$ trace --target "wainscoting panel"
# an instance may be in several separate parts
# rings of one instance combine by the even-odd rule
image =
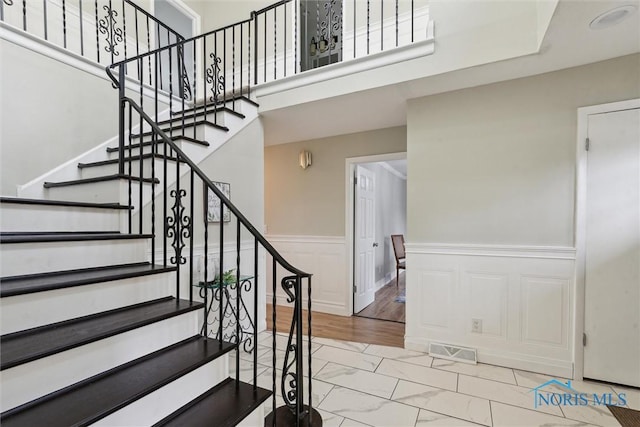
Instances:
[[[573,362],[575,282],[575,252],[573,248],[555,247],[549,248],[529,247],[417,244],[410,244],[406,245],[407,259],[407,317],[405,343],[407,348],[425,351],[431,341],[478,349],[478,361],[558,376],[573,377]],[[481,329],[473,330],[474,319],[481,321]]]
[[[318,236],[278,236],[272,235],[266,237],[288,262],[295,267],[313,274],[312,281],[312,296],[313,310],[327,313],[350,316],[346,256],[346,243],[344,237]],[[276,298],[277,304],[287,305],[286,296],[280,286],[280,280],[286,275],[282,269],[278,269]],[[267,301],[272,302],[273,292],[271,262],[267,267]],[[303,297],[306,309],[307,293],[306,283],[304,283],[303,292]]]

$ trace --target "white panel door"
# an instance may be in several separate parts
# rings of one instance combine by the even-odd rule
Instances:
[[[584,354],[584,377],[640,387],[640,109],[630,110],[590,115],[588,120],[588,135],[590,146],[587,155],[586,265],[585,278],[585,331],[587,338]]]
[[[372,172],[360,166],[356,166],[355,215],[355,237],[354,278],[355,282],[354,313],[359,312],[374,301],[375,297],[375,250],[374,246],[375,240],[375,176]]]

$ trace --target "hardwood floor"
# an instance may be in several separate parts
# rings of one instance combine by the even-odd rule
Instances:
[[[404,347],[404,339],[405,325],[401,323],[366,318],[354,316],[348,317],[333,315],[324,313],[312,312],[312,336],[320,337],[398,347]],[[276,325],[277,332],[289,333],[293,309],[285,306],[277,306]],[[267,328],[271,331],[272,319],[272,310],[271,305],[267,305]],[[303,316],[306,324],[307,314],[305,310]],[[306,327],[302,330],[307,333]]]
[[[396,282],[395,278],[376,292],[375,298],[374,302],[358,313],[357,316],[370,318],[387,320],[405,323],[405,303],[396,302],[395,300],[399,295],[405,291],[405,273],[400,273],[399,287],[396,287]]]

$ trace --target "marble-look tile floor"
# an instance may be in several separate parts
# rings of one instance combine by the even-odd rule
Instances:
[[[553,378],[545,375],[484,364],[471,365],[433,358],[426,354],[394,347],[389,347],[321,338],[312,338],[313,364],[312,368],[313,392],[313,404],[323,417],[324,426],[389,426],[398,427],[457,426],[620,426],[605,406],[547,406],[535,408],[532,389]],[[258,385],[271,388],[273,372],[270,367],[272,341],[270,332],[262,332],[259,338],[258,353]],[[587,393],[604,393],[627,392],[627,407],[640,411],[640,392],[635,389],[624,389],[598,382],[572,381],[576,390]],[[241,380],[251,381],[252,372],[251,357],[240,357]],[[283,363],[285,337],[279,337],[276,343],[278,367]],[[282,398],[277,392],[276,406],[283,405]],[[281,371],[276,368],[276,377],[279,385]],[[267,403],[266,414],[271,410],[272,400]],[[306,385],[309,373],[305,365]],[[233,371],[236,363],[230,363]]]

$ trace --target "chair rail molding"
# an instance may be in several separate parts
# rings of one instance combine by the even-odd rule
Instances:
[[[344,236],[279,235],[266,235],[268,239],[281,254],[296,264],[301,266],[313,275],[312,284],[312,302],[314,311],[347,316],[351,315],[349,303],[350,291],[347,280],[348,274],[346,259],[346,240]],[[270,265],[267,265],[267,302],[272,303],[273,299],[271,283],[273,275]],[[286,301],[286,295],[280,291],[276,296],[277,305],[289,305]],[[306,290],[302,293],[306,298]]]

